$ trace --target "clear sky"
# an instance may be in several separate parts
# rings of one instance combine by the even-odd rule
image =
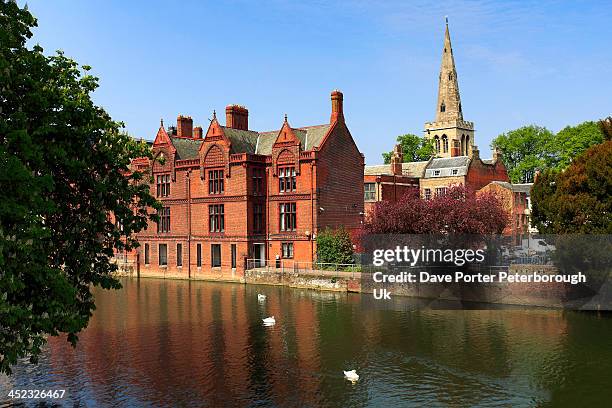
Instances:
[[[123,120],[131,135],[153,140],[161,118],[173,125],[179,113],[193,116],[195,123],[207,127],[213,108],[222,113],[226,104],[237,103],[249,107],[250,128],[260,131],[279,129],[286,112],[293,128],[328,122],[330,111],[329,91],[338,88],[344,92],[346,119],[352,134],[369,164],[381,163],[381,153],[392,149],[396,135],[408,133],[422,134],[424,122],[434,120],[437,91],[436,86],[443,44],[444,16],[448,15],[465,119],[475,123],[476,141],[483,157],[490,157],[489,143],[498,134],[532,122],[558,132],[564,126],[612,115],[611,2],[446,0],[442,1],[379,1],[369,0],[315,1],[267,0],[221,1],[100,1],[29,0],[29,9],[40,20],[34,39],[50,53],[59,48],[82,64],[92,65],[94,74],[100,77],[100,87],[93,97],[117,120]]]

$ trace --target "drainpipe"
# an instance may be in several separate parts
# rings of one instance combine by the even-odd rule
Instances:
[[[190,179],[191,169],[189,169],[186,174],[187,200],[187,207],[188,229],[187,246],[188,252],[187,256],[188,260],[188,274],[189,280],[191,277],[191,233],[192,235],[191,226],[191,200]]]
[[[314,208],[313,185],[313,175],[315,167],[314,165],[314,161],[311,161],[310,184],[311,218],[310,238],[309,236],[311,251],[311,268],[314,257],[313,236],[315,232],[314,223]]]

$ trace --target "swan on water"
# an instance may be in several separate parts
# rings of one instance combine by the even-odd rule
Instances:
[[[273,316],[270,317],[262,319],[264,324],[268,325],[272,325],[275,324],[275,317]]]
[[[348,371],[343,371],[344,373],[345,378],[353,382],[355,382],[359,379],[359,375],[356,372],[356,370],[352,370]]]
[[[266,297],[266,295],[260,294],[257,295],[259,301],[265,301]]]

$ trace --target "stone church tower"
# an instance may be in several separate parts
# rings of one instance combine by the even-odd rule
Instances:
[[[457,77],[447,19],[439,80],[438,101],[436,109],[436,117],[434,122],[426,122],[425,127],[426,137],[434,141],[438,157],[471,156],[474,144],[474,126],[472,122],[464,121]]]

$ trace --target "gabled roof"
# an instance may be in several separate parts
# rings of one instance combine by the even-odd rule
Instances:
[[[330,128],[330,124],[298,128],[292,128],[294,134],[299,140],[303,150],[311,150],[315,147],[319,147]],[[262,155],[272,155],[272,146],[273,146],[279,133],[279,131],[260,132],[256,145],[257,147],[255,153]]]
[[[222,130],[226,137],[230,140],[231,144],[231,153],[251,153],[251,154],[255,153],[255,149],[257,144],[258,133],[254,131],[236,129],[222,126]]]
[[[193,159],[197,158],[199,149],[204,139],[193,139],[178,137],[170,137],[171,142],[175,148],[177,156],[176,159],[180,160]]]

